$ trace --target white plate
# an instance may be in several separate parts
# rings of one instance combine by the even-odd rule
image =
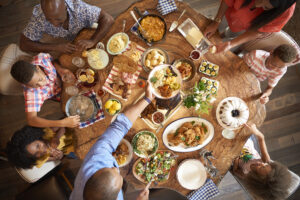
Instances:
[[[201,187],[205,182],[207,178],[207,176],[206,171],[204,166],[199,160],[193,159],[187,159],[180,163],[179,168],[178,166],[176,177],[177,175],[177,179],[181,186],[187,189],[191,190],[195,190]]]
[[[128,47],[129,43],[130,42],[129,37],[126,33],[120,32],[121,33],[117,33],[110,37],[109,41],[107,43],[107,49],[108,53],[112,55],[116,55],[120,54],[125,51]],[[118,52],[111,52],[109,48],[109,45],[112,39],[115,37],[119,36],[120,35],[124,35],[126,37],[127,41],[127,42],[124,47],[123,49]]]
[[[103,69],[108,65],[109,59],[108,55],[104,50],[100,49],[93,49],[89,51],[88,52],[87,56],[88,64],[95,70],[99,70]],[[93,62],[93,58],[92,58],[90,53],[89,52],[91,51],[97,51],[98,53],[98,57],[102,62],[102,67],[100,67],[96,66],[95,62]]]
[[[241,99],[237,97],[228,97],[224,99],[218,104],[216,111],[216,117],[219,124],[220,125],[224,128],[227,129],[232,130],[236,130],[242,127],[243,125],[240,126],[236,128],[233,128],[224,124],[220,118],[220,114],[219,113],[221,105],[226,101],[231,100],[240,100],[247,106],[248,110],[248,115],[247,120],[248,122],[249,114],[249,109],[246,103]]]
[[[190,152],[198,150],[202,148],[208,144],[213,138],[214,134],[214,128],[212,124],[208,121],[204,119],[196,117],[186,117],[174,121],[167,126],[164,131],[162,135],[163,142],[166,147],[173,151],[178,152]],[[182,144],[181,144],[177,146],[170,146],[168,140],[167,135],[171,133],[174,133],[183,123],[188,122],[193,122],[191,121],[195,121],[195,123],[199,123],[199,124],[203,123],[207,126],[208,130],[208,135],[204,142],[200,145],[193,147],[188,147]]]
[[[128,140],[124,139],[122,139],[120,143],[121,144],[122,142],[125,143],[125,144],[128,148],[129,154],[126,159],[125,163],[121,165],[118,166],[121,167],[128,165],[131,161],[133,156],[133,149],[131,145]]]
[[[166,64],[162,64],[164,65],[159,65],[152,69],[148,77],[148,81],[150,81],[150,89],[155,96],[161,99],[169,99],[177,95],[180,91],[182,87],[182,78],[180,73],[176,68],[171,66],[172,65]],[[162,97],[157,89],[154,88],[153,85],[150,80],[154,75],[156,71],[164,69],[170,67],[172,67],[173,71],[177,74],[177,81],[180,85],[180,89],[177,90],[172,92],[172,95],[169,97]]]

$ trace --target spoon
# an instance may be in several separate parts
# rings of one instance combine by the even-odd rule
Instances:
[[[130,11],[131,14],[134,19],[141,29],[143,33],[143,35],[147,40],[148,38],[148,33],[143,29],[135,15],[133,11]]]
[[[122,31],[124,33],[125,32],[126,20],[124,18],[123,22],[123,26]]]
[[[171,26],[170,27],[169,32],[172,32],[175,28],[176,30],[177,25],[178,27],[178,22],[182,16],[183,16],[186,11],[187,10],[183,10],[183,11],[177,20],[172,22]]]

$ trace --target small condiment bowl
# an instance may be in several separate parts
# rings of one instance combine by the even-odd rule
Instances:
[[[165,120],[165,116],[161,111],[157,111],[153,113],[152,116],[152,122],[157,125],[161,125]],[[161,115],[163,119],[161,122],[156,122],[155,119],[155,115]]]

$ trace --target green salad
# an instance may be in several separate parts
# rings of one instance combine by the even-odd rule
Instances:
[[[167,180],[169,176],[171,168],[176,164],[176,159],[170,152],[164,151],[160,151],[156,153],[156,154],[149,158],[144,158],[139,160],[137,164],[134,170],[135,170],[136,174],[146,182],[154,181],[155,182],[161,182]]]

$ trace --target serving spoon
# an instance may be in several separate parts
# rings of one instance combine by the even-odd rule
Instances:
[[[182,16],[183,16],[186,11],[187,10],[183,10],[183,11],[177,20],[172,22],[172,23],[169,29],[169,32],[171,32],[176,29],[177,25],[178,27],[178,22]]]

